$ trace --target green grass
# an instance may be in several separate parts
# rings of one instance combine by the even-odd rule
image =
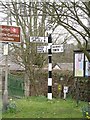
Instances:
[[[68,98],[66,101],[62,99],[59,99],[47,100],[47,98],[43,96],[39,96],[41,97],[32,97],[20,99],[17,99],[15,100],[17,108],[17,111],[13,113],[7,112],[3,113],[3,118],[82,118],[82,106],[86,104],[85,102],[80,102],[78,108],[76,105],[76,101]]]

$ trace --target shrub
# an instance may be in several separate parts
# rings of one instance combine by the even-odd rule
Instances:
[[[12,113],[16,112],[16,107],[15,100],[14,102],[11,98],[7,107],[7,111]]]
[[[89,102],[88,106],[86,106],[82,108],[83,116],[84,118],[89,119],[90,119],[90,104]]]

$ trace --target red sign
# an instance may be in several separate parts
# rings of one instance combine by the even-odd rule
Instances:
[[[0,41],[3,42],[20,42],[20,27],[12,26],[0,25]]]

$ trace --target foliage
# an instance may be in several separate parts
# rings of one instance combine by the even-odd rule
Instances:
[[[88,106],[84,106],[82,109],[83,114],[84,118],[90,119],[90,104],[89,102]]]
[[[7,107],[7,111],[11,113],[15,113],[16,111],[16,105],[15,100],[14,102],[11,98]]]
[[[60,70],[57,74],[58,76],[59,81],[60,80],[60,77],[64,77],[62,78],[67,82],[71,79],[73,79],[73,72],[68,70],[62,70],[64,71]]]
[[[69,87],[69,91],[68,92],[67,97],[70,96],[76,99],[76,89],[77,91],[76,86],[76,81],[73,76],[73,71],[67,71],[69,70],[64,71],[60,70],[53,70],[52,73],[53,73],[52,76],[53,81],[51,82],[53,82],[52,87],[53,85],[52,89],[53,97],[58,97],[58,92],[57,87],[58,89],[58,83],[61,83],[63,85],[67,85]],[[43,95],[47,96],[48,84],[48,71],[46,70],[41,70],[43,71],[37,70],[39,71],[35,71],[35,86],[37,91],[34,90],[34,88],[33,84],[30,84],[30,89],[29,94],[30,96],[37,95]],[[24,76],[22,72],[21,74],[20,72],[18,73],[14,73],[12,74],[14,77],[13,76],[10,83],[12,84],[13,83],[13,87],[12,85],[11,89],[9,87],[9,93],[10,91],[9,95],[18,96],[24,95],[25,92],[29,90],[26,88],[25,90],[24,86],[23,89],[22,88],[22,87],[19,86],[18,86],[20,82],[21,84]],[[79,100],[82,100],[87,101],[89,98],[86,97],[90,94],[89,85],[88,87],[89,83],[87,82],[89,82],[88,78],[80,78],[78,79],[79,85],[80,94],[79,92],[80,97],[79,95]],[[20,80],[15,84],[14,81],[16,81],[17,78]],[[63,77],[63,79],[61,82],[60,77]],[[22,89],[22,92],[21,90],[19,89]],[[21,88],[19,88],[17,87],[19,87]],[[10,90],[12,89],[12,91]],[[20,78],[22,79],[19,79]],[[17,86],[16,85],[17,84]]]

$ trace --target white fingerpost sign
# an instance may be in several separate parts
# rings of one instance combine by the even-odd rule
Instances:
[[[48,52],[47,46],[37,46],[37,53],[47,53],[47,50]]]
[[[41,37],[35,36],[31,36],[30,38],[30,42],[41,43],[48,43],[48,37]]]
[[[63,45],[52,45],[52,53],[60,53],[64,52],[64,49]],[[48,53],[48,46],[37,46],[37,53]]]
[[[61,45],[52,45],[52,52],[55,53],[59,53],[64,52],[64,49],[63,44]]]

